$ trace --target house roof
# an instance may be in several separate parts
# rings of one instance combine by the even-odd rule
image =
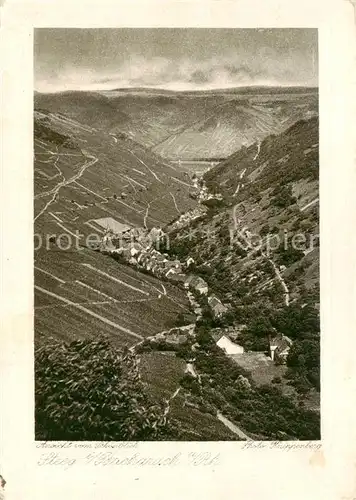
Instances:
[[[211,330],[210,329],[210,333],[212,337],[215,341],[216,342],[218,342],[224,335],[225,330],[221,328],[215,328]]]
[[[176,343],[185,343],[187,340],[187,335],[178,333],[171,333],[167,335],[166,334],[165,338],[167,342]]]
[[[198,287],[207,287],[207,284],[201,277],[197,276],[193,276],[192,285]]]
[[[170,279],[174,281],[180,282],[184,282],[185,280],[185,275],[183,274],[174,273],[170,275]]]
[[[208,302],[211,308],[216,312],[223,312],[227,311],[227,307],[223,304],[221,302],[218,298],[214,296],[210,296],[208,299]]]
[[[130,249],[141,250],[142,250],[142,246],[139,243],[135,242],[131,244],[130,245]]]
[[[196,288],[206,288],[207,286],[207,284],[201,277],[194,275],[191,274],[186,278],[185,283],[186,284]]]
[[[211,307],[219,306],[223,306],[223,305],[220,300],[216,297],[215,296],[211,296],[208,298],[208,302]]]
[[[231,355],[236,354],[240,354],[244,352],[244,348],[241,346],[231,341],[227,336],[223,335],[217,342],[216,345],[221,348],[225,350],[227,354]]]
[[[216,313],[223,313],[227,311],[227,308],[222,304],[216,304],[216,305],[212,307],[213,311]]]
[[[127,257],[131,257],[131,252],[130,248],[124,248],[122,252],[122,256],[123,254],[127,259]]]

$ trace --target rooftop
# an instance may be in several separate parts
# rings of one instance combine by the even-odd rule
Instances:
[[[132,228],[128,225],[120,222],[111,217],[105,217],[107,218],[102,218],[94,220],[92,221],[94,222],[104,229],[113,231],[115,233],[121,233],[129,230]]]

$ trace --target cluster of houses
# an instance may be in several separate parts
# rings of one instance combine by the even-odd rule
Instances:
[[[206,295],[210,307],[215,317],[221,317],[229,309],[214,295],[208,296],[209,288],[205,280],[199,276],[189,273],[188,268],[195,261],[190,257],[183,263],[177,259],[170,259],[167,253],[162,253],[156,248],[160,245],[157,245],[165,235],[161,229],[152,228],[150,231],[143,228],[128,228],[118,235],[111,230],[106,231],[99,248],[103,251],[117,254],[123,257],[123,259],[132,265],[150,272],[158,277],[168,279],[174,283],[181,283],[187,291],[192,289],[202,295]],[[199,317],[201,316],[201,310],[198,303],[194,305]]]
[[[202,315],[202,308],[192,292],[193,289],[200,294],[205,295],[214,317],[221,317],[229,310],[214,294],[209,295],[208,285],[204,279],[189,272],[189,266],[195,261],[190,257],[185,262],[169,258],[168,254],[160,252],[155,244],[165,235],[161,229],[128,228],[119,235],[110,230],[106,232],[102,240],[101,249],[122,255],[125,260],[140,269],[144,269],[159,277],[164,277],[170,281],[182,284],[187,291],[188,297],[198,320]],[[257,384],[270,382],[279,372],[280,366],[285,364],[291,347],[293,343],[291,339],[284,335],[273,331],[269,338],[269,352],[246,352],[243,346],[239,344],[239,336],[245,325],[239,327],[233,327],[213,329],[211,333],[217,345],[242,368],[248,371]],[[175,345],[186,342],[188,332],[178,329],[161,335],[168,344]]]
[[[270,383],[273,378],[281,374],[285,371],[285,364],[291,347],[293,343],[290,338],[282,334],[274,332],[269,337],[269,352],[245,351],[244,347],[238,343],[238,333],[234,327],[225,329],[215,329],[211,332],[217,346],[223,350],[233,361],[250,374],[252,378],[257,384]]]
[[[222,200],[223,196],[219,193],[215,194],[209,193],[209,191],[205,181],[203,178],[197,176],[193,176],[193,185],[197,192],[196,199],[197,197],[198,202],[202,203],[202,202],[207,200],[214,199]]]
[[[215,317],[220,317],[224,315],[228,310],[228,307],[221,302],[215,295],[212,295],[208,297],[208,303]]]
[[[190,193],[191,197],[192,197],[198,201],[199,205],[193,209],[182,214],[174,222],[170,224],[170,229],[180,229],[186,226],[190,223],[196,219],[205,215],[207,211],[207,207],[204,205],[202,203],[208,200],[216,199],[217,200],[222,200],[223,196],[219,193],[215,194],[209,193],[208,189],[204,180],[199,180],[198,177],[193,177],[193,183],[195,190]]]
[[[241,330],[234,327],[230,327],[226,328],[216,328],[211,331],[212,335],[218,346],[225,350],[226,354],[237,354],[244,353],[244,349],[238,342],[239,333]],[[294,342],[288,337],[280,333],[273,332],[269,337],[269,352],[264,354],[270,358],[274,362],[283,364],[286,362],[290,349]]]
[[[223,200],[223,196],[219,193],[215,194],[209,193],[209,191],[204,180],[202,180],[200,185],[200,189],[199,193],[197,197],[199,203],[201,203],[205,201],[214,199],[219,200]]]
[[[203,216],[207,211],[207,208],[203,205],[195,208],[180,215],[178,219],[177,219],[172,223],[170,225],[170,229],[174,230],[179,229],[181,229],[189,224],[196,219]]]
[[[272,335],[269,342],[269,352],[265,352],[245,351],[244,347],[238,343],[238,336],[241,329],[233,327],[212,329],[210,332],[217,346],[224,351],[227,356],[235,362],[238,366],[246,371],[257,385],[261,385],[271,383],[274,378],[283,376],[286,370],[285,363],[287,357],[292,343],[291,339],[281,334]],[[156,342],[163,341],[168,347],[175,348],[182,344],[186,343],[189,337],[194,334],[194,325],[189,325],[185,327],[174,328],[166,332],[162,332],[153,337],[146,338],[147,341]],[[195,359],[194,352],[199,345],[196,343],[192,345],[192,356],[189,362],[193,368],[190,371],[193,376],[197,377],[193,364]]]

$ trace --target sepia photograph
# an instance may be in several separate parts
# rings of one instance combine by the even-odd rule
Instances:
[[[35,441],[312,441],[320,439],[319,152],[318,29],[310,28],[38,28],[34,29],[34,91],[33,124]]]

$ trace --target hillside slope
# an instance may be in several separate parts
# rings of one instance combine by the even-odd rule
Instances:
[[[257,249],[249,255],[250,250],[260,245],[260,250],[266,249],[267,240],[279,236],[281,245],[269,252],[283,265],[284,260],[288,264],[288,255],[284,255],[284,232],[290,238],[299,232],[304,233],[308,244],[314,234],[314,249],[305,248],[305,255],[299,259],[305,263],[318,258],[318,245],[317,241],[318,229],[319,198],[318,187],[318,118],[298,122],[281,135],[268,137],[259,145],[255,144],[238,152],[206,173],[204,177],[208,189],[222,194],[223,200],[219,202],[212,200],[205,202],[210,208],[207,214],[185,228],[171,232],[172,241],[184,246],[184,233],[194,231],[195,237],[191,243],[186,240],[187,252],[205,265],[212,265],[212,270],[218,281],[223,282],[225,275],[220,277],[216,267],[217,261],[226,268],[234,281],[241,284],[239,274],[251,266],[252,262],[261,258]],[[291,286],[292,299],[295,288],[295,299],[299,296],[296,280]],[[253,295],[253,289],[257,287],[259,280],[250,283],[249,293]],[[317,284],[310,274],[310,286]],[[313,267],[316,278],[318,269]],[[247,248],[245,257],[243,247]],[[288,275],[289,269],[283,271]],[[297,253],[291,260],[296,259]]]
[[[53,94],[36,94],[35,101],[36,107],[62,113],[83,123],[111,133],[123,133],[145,146],[149,147],[162,156],[167,158],[183,160],[225,158],[243,145],[249,145],[256,140],[262,139],[272,133],[278,133],[292,125],[297,120],[315,115],[318,110],[318,95],[316,89],[289,88],[291,89],[250,87],[203,92],[178,92],[148,89],[121,89],[97,92],[69,92]]]
[[[35,298],[35,336],[43,342],[50,334],[68,340],[72,338],[95,338],[99,331],[106,333],[119,344],[133,345],[146,336],[163,330],[172,325],[178,314],[190,308],[184,291],[168,284],[165,288],[159,280],[138,272],[92,250],[91,245],[98,241],[108,227],[121,228],[137,226],[160,226],[178,214],[178,207],[194,206],[193,200],[188,196],[189,186],[184,175],[141,146],[128,139],[111,136],[59,114],[36,110],[35,115],[34,166]]]
[[[293,343],[293,351],[287,363],[288,369],[284,383],[288,385],[288,378],[302,396],[303,404],[309,404],[313,408],[318,408],[319,372],[319,205],[318,178],[319,171],[318,152],[318,118],[298,122],[281,135],[268,137],[260,144],[255,144],[238,152],[205,174],[204,179],[210,192],[220,193],[222,197],[203,202],[210,208],[206,214],[179,229],[173,224],[167,227],[170,237],[171,253],[185,259],[188,255],[194,259],[190,271],[202,277],[228,308],[228,313],[219,321],[212,320],[208,314],[203,322],[206,327],[232,325],[240,331],[237,341],[249,351],[268,351],[268,340],[276,335],[286,335]]]
[[[278,135],[264,135],[280,130],[274,107],[256,115],[239,95],[213,92],[196,96],[166,93],[163,100],[167,108],[182,105],[182,101],[192,99],[201,112],[199,124],[182,125],[181,133],[190,128],[202,138],[206,127],[216,130],[216,117],[207,118],[207,99],[215,99],[214,109],[224,109],[224,124],[232,122],[236,130],[249,129],[250,147],[243,147],[207,172],[201,180],[191,180],[187,174],[131,138],[127,131],[115,129],[115,121],[108,123],[106,111],[96,117],[83,98],[76,109],[76,98],[65,110],[53,109],[50,102],[35,111],[35,187],[34,206],[35,240],[35,334],[37,346],[46,343],[51,335],[67,343],[74,339],[96,339],[100,333],[106,335],[115,347],[131,346],[140,359],[139,370],[147,394],[162,407],[182,440],[204,440],[261,439],[286,440],[319,438],[319,267],[318,118],[302,119]],[[205,281],[209,289],[207,297],[191,287],[188,292],[182,282],[156,274],[158,266],[145,267],[129,253],[124,261],[101,244],[102,253],[93,250],[103,237],[109,248],[108,228],[114,233],[133,228],[164,227],[169,236],[169,248],[165,248],[165,258],[180,260],[186,274]],[[291,345],[286,364],[279,366],[266,356],[271,339],[282,335]],[[246,351],[232,356],[216,345],[221,330],[227,334],[233,329],[235,340]],[[161,104],[156,107],[155,130],[147,126],[147,134],[157,139],[165,127]],[[121,108],[118,119],[131,127],[134,115]],[[299,92],[302,116],[314,113]],[[216,315],[209,299],[213,296],[224,312]],[[130,93],[130,98],[148,99],[146,90]],[[205,151],[205,138],[200,144],[193,134],[188,141]],[[293,98],[287,107],[293,114],[292,123],[297,115]],[[145,105],[143,114],[149,123],[153,113]],[[305,239],[297,248],[293,238],[298,235]],[[230,116],[231,99],[240,101],[238,113],[235,103]],[[259,98],[269,102],[269,93],[260,91]],[[170,120],[176,120],[173,129],[182,117],[172,112]],[[148,98],[162,99],[161,93],[153,92]],[[183,143],[179,154],[191,154]],[[188,117],[190,107],[186,104],[184,120]],[[141,125],[144,135],[146,131],[143,119]]]

